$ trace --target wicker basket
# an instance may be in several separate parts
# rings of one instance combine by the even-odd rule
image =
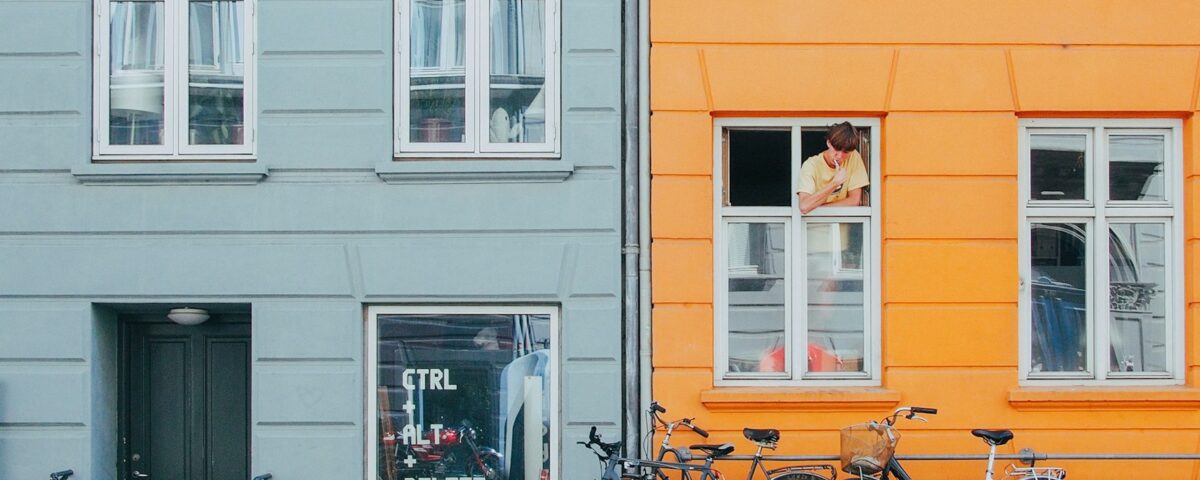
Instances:
[[[859,475],[873,475],[883,470],[892,456],[899,439],[899,432],[887,424],[871,422],[848,426],[841,430],[841,462],[842,470],[848,473]]]

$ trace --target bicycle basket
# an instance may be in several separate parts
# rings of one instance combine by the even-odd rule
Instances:
[[[840,456],[842,471],[858,475],[871,475],[882,471],[893,454],[899,439],[899,432],[889,425],[875,422],[870,422],[848,426],[842,429],[840,437],[841,449]]]

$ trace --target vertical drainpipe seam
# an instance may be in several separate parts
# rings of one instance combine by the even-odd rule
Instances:
[[[639,101],[639,35],[641,25],[639,21],[639,0],[623,0],[622,5],[622,132],[622,323],[623,403],[622,434],[628,456],[640,456],[639,424],[641,397],[641,330],[639,268],[641,259],[640,240],[640,166],[639,155],[641,140],[639,133],[640,106]]]

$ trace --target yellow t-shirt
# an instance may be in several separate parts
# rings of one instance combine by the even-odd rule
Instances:
[[[795,184],[795,192],[813,194],[831,182],[835,173],[835,169],[827,165],[821,153],[805,159],[799,170]],[[846,160],[845,166],[848,170],[848,176],[846,181],[840,189],[836,190],[826,198],[826,203],[841,200],[847,197],[849,191],[867,186],[870,181],[862,159],[856,150]]]

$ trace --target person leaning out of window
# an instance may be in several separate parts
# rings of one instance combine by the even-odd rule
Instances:
[[[864,187],[869,184],[869,179],[863,160],[857,151],[859,144],[859,134],[848,121],[830,126],[826,136],[827,149],[820,154],[810,157],[804,161],[797,176],[796,191],[799,197],[799,207],[803,215],[807,214],[816,208],[822,206],[861,206]]]

